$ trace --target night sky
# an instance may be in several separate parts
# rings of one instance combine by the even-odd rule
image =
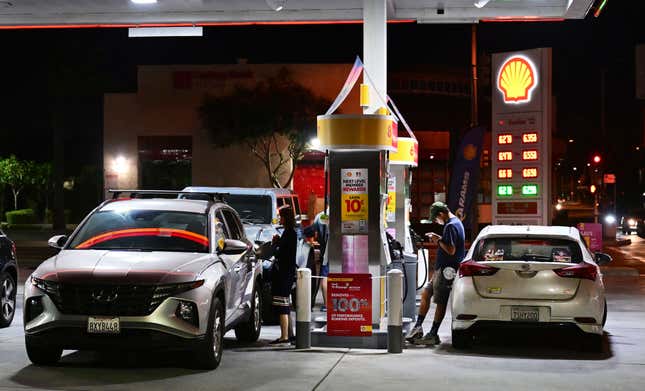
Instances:
[[[66,175],[77,175],[80,166],[100,164],[102,129],[102,94],[106,92],[127,92],[136,89],[136,66],[146,64],[193,64],[234,63],[239,58],[247,58],[249,63],[324,63],[351,62],[356,54],[362,54],[362,25],[318,25],[314,26],[206,27],[202,38],[127,38],[127,29],[13,30],[0,32],[3,56],[0,66],[0,157],[13,153],[22,158],[44,161],[51,159],[52,121],[64,124],[66,145]],[[479,53],[481,57],[494,52],[553,46],[553,91],[557,101],[557,135],[577,140],[569,156],[582,165],[594,151],[602,153],[609,168],[616,168],[619,175],[629,175],[641,163],[633,152],[636,145],[642,145],[641,103],[635,99],[635,73],[634,50],[636,44],[645,42],[645,29],[642,18],[645,13],[644,1],[611,1],[599,19],[590,15],[584,20],[543,23],[482,23],[478,25]],[[470,59],[470,25],[390,24],[388,28],[388,65],[391,70],[422,64],[439,67],[454,67],[467,71]],[[607,138],[603,138],[600,131],[601,77],[604,71],[606,75]],[[73,109],[65,115],[55,112],[60,106]],[[481,118],[485,121],[491,114],[485,113]],[[637,191],[626,186],[623,191]],[[407,107],[399,107],[404,114]]]

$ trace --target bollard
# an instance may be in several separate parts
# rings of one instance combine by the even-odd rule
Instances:
[[[307,268],[299,268],[297,271],[296,296],[297,294],[296,313],[296,348],[301,349],[311,348],[311,270]]]
[[[387,274],[387,292],[388,314],[388,345],[387,343],[389,353],[402,353],[403,343],[402,316],[402,311],[403,305],[402,301],[403,293],[403,272],[397,269],[392,269]]]

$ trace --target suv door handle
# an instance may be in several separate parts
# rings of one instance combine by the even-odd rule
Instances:
[[[243,266],[239,265],[237,266],[235,266],[233,270],[235,271],[233,272],[240,272],[242,270]]]

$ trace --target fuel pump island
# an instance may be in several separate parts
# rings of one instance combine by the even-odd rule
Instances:
[[[298,347],[307,347],[307,342],[314,346],[374,348],[400,352],[405,321],[411,322],[415,312],[416,282],[416,256],[413,252],[409,231],[410,192],[410,167],[417,166],[418,144],[409,128],[405,125],[411,137],[398,138],[398,124],[400,116],[390,114],[386,100],[379,96],[382,106],[373,114],[329,114],[338,105],[332,105],[327,114],[318,116],[317,133],[321,149],[327,151],[327,166],[329,182],[329,238],[327,244],[329,267],[326,319],[314,319],[313,328],[308,330],[311,315],[304,306],[311,306],[305,295],[298,293],[297,332],[310,332],[310,339],[297,338]],[[343,100],[356,81],[356,69],[362,70],[362,64],[358,58],[339,98]],[[386,230],[403,245],[393,261],[387,237]],[[301,269],[298,278],[299,288],[310,285],[311,273]],[[369,106],[369,90],[364,83],[361,87],[361,107]]]

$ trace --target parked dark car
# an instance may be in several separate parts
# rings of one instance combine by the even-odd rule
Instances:
[[[17,279],[17,265],[15,245],[0,229],[0,328],[8,327],[11,323],[14,317],[16,305]]]

